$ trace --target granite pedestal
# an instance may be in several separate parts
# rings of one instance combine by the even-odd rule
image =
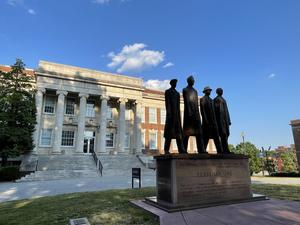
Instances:
[[[166,155],[155,156],[157,168],[156,174],[157,184],[157,196],[146,198],[146,202],[168,211],[178,211],[180,210],[235,203],[266,199],[266,197],[261,195],[253,195],[250,187],[251,183],[248,160],[247,156],[235,154],[214,155],[210,154],[170,154]]]

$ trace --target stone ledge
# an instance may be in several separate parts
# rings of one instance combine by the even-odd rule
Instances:
[[[184,204],[174,205],[167,202],[160,201],[158,202],[156,196],[150,197],[146,197],[144,201],[146,203],[168,212],[170,213],[173,212],[189,210],[201,208],[213,207],[215,206],[228,205],[242,203],[251,202],[256,201],[269,200],[266,196],[258,194],[253,194],[253,196],[249,198],[243,199],[239,199],[227,201],[223,201],[214,203],[198,204],[190,204],[192,205]]]

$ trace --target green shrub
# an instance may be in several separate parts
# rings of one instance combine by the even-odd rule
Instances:
[[[5,167],[0,167],[0,181],[12,181],[18,179],[20,176],[19,167],[17,166],[9,166]]]
[[[271,173],[270,176],[275,177],[300,177],[300,173],[296,172],[273,172],[275,173]]]

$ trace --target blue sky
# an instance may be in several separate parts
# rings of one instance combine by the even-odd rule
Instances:
[[[40,59],[83,67],[141,77],[151,85],[158,84],[152,80],[167,80],[173,78],[179,79],[178,91],[186,85],[186,76],[193,74],[196,81],[195,86],[200,95],[204,86],[223,87],[224,95],[228,102],[232,120],[230,143],[235,144],[241,142],[241,131],[245,132],[245,139],[261,147],[292,144],[293,140],[289,121],[300,117],[299,91],[300,75],[300,0],[254,0],[250,1],[230,0],[188,0],[184,1],[156,0],[66,0],[59,1],[46,0],[0,0],[0,64],[11,65],[18,56],[31,68],[36,68]],[[167,86],[162,82],[160,88]]]

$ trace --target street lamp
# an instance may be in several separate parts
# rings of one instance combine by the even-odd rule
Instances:
[[[262,156],[263,160],[265,158],[263,165],[265,166],[263,166],[263,170],[262,172],[264,177],[264,171],[267,170],[268,166],[269,166],[268,155],[268,151],[270,151],[271,147],[270,145],[268,148],[268,150],[265,150],[264,147],[261,147],[262,151]]]

